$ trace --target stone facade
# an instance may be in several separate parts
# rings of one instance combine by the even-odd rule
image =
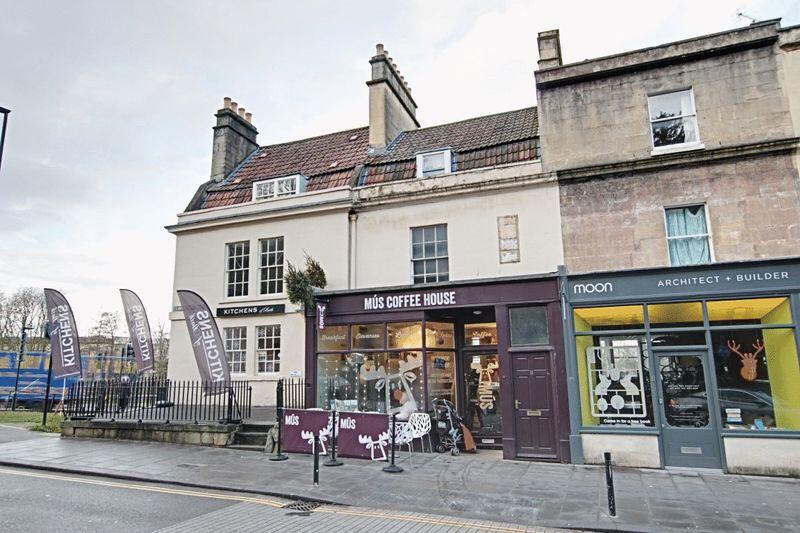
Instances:
[[[792,256],[800,252],[800,182],[794,158],[790,154],[782,153],[727,160],[708,165],[654,170],[627,175],[612,175],[601,179],[564,181],[560,182],[560,197],[565,263],[571,273],[663,266],[669,265],[664,214],[665,206],[706,203],[715,259],[719,262]]]

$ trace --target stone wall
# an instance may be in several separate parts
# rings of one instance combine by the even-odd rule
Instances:
[[[710,221],[714,259],[719,262],[793,256],[800,253],[800,186],[794,153],[783,153],[736,159],[697,166],[657,170],[583,181],[565,181],[560,184],[560,197],[565,263],[570,273],[664,266],[669,265],[664,214],[664,206],[706,202]]]
[[[68,420],[61,423],[61,437],[112,439],[134,440],[221,447],[227,446],[233,443],[234,434],[239,427],[238,424],[149,423],[138,423],[134,421],[120,421]]]

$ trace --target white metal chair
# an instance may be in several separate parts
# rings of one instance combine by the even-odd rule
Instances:
[[[408,447],[409,455],[409,464],[413,464],[411,457],[412,450],[411,445],[415,437],[414,436],[413,428],[410,422],[406,421],[398,421],[396,424],[396,435],[392,445],[399,447],[404,445]]]
[[[413,438],[420,440],[421,447],[423,452],[425,451],[423,438],[427,437],[430,452],[432,452],[432,445],[430,436],[430,432],[432,428],[431,419],[427,413],[419,412],[411,414],[408,423],[413,434]]]

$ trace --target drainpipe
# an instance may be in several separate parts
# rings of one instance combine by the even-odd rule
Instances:
[[[357,277],[356,269],[357,249],[357,227],[358,213],[351,209],[348,216],[349,217],[348,228],[348,256],[347,289],[354,289],[357,285],[356,281]]]
[[[578,377],[578,371],[573,331],[573,322],[569,302],[567,271],[565,265],[559,265],[558,270],[563,326],[564,343],[567,377],[567,385],[568,407],[570,423],[570,459],[573,464],[584,464],[584,459],[581,434],[580,430],[582,425],[580,395],[580,383]]]

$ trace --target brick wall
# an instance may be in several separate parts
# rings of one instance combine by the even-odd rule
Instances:
[[[705,202],[708,208],[715,258],[717,262],[800,255],[800,183],[794,154],[780,154],[748,158],[700,166],[670,169],[578,182],[565,181],[560,183],[560,197],[565,263],[570,273],[662,266],[669,265],[663,206]]]

